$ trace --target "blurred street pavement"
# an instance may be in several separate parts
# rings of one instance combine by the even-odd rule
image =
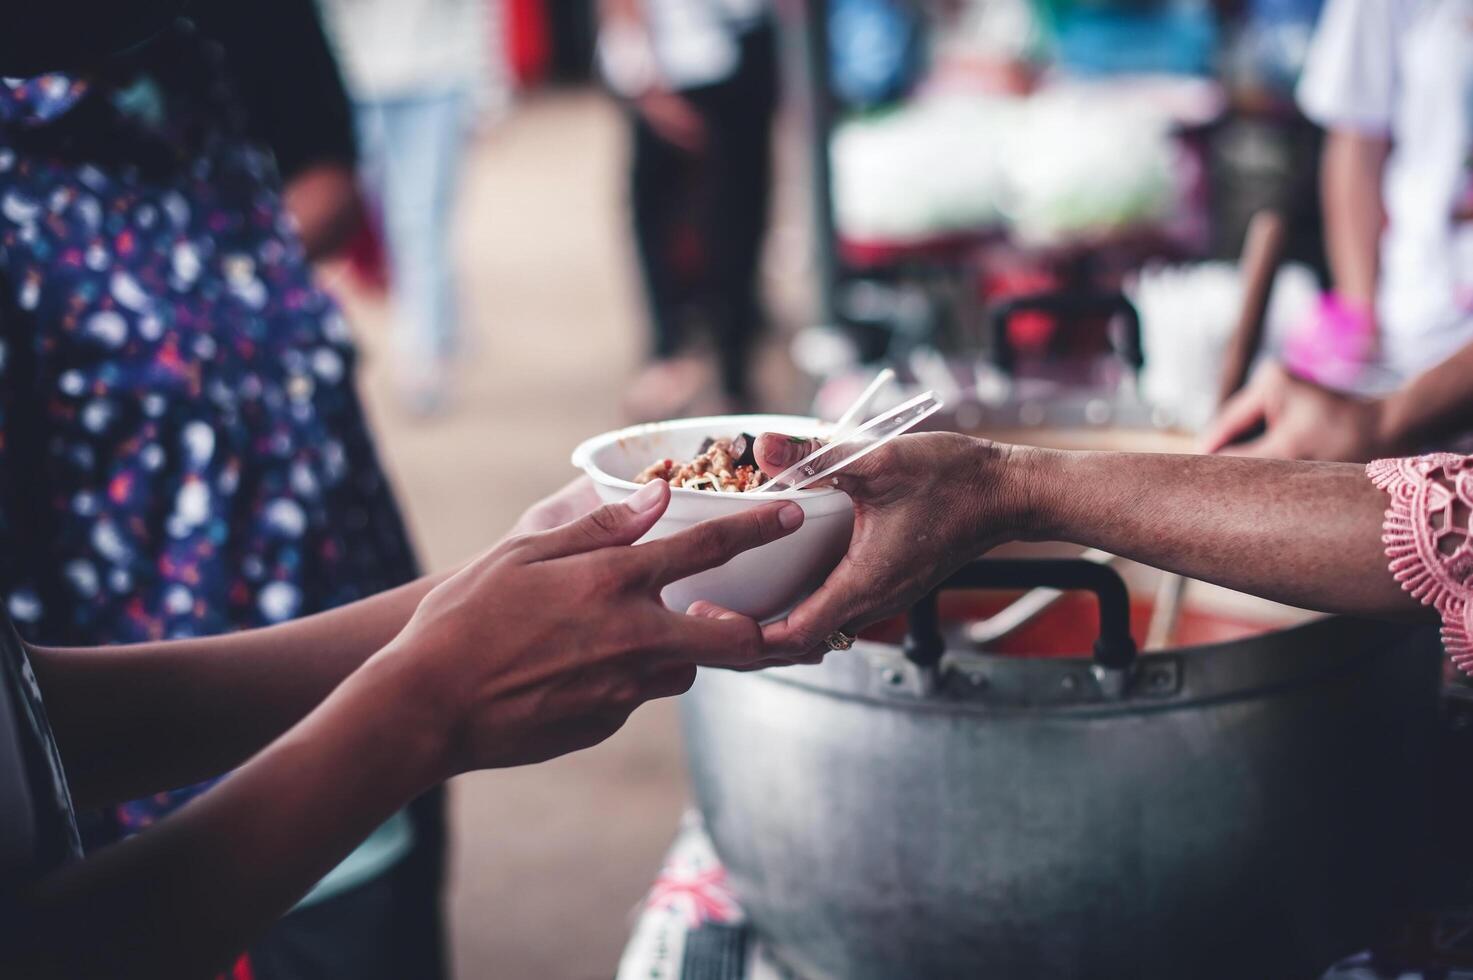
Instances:
[[[616,109],[594,92],[564,92],[536,97],[482,139],[471,157],[458,237],[468,335],[447,414],[419,421],[401,411],[392,397],[381,304],[354,292],[331,270],[326,277],[344,299],[364,351],[360,378],[382,449],[427,568],[442,568],[497,540],[524,507],[572,477],[568,454],[579,440],[622,424],[619,399],[645,344],[624,221],[623,132]],[[633,908],[652,879],[687,794],[674,705],[661,701],[640,710],[622,732],[597,749],[536,767],[468,776],[453,783],[450,914],[455,975],[460,980],[607,980],[613,973]],[[770,238],[767,268],[777,271],[778,315],[802,307],[802,204],[783,209],[796,217]],[[774,343],[762,356],[761,384],[780,408],[802,408],[804,398]],[[778,199],[795,195],[780,178]]]

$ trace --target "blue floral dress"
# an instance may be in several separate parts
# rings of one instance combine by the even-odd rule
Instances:
[[[0,584],[9,612],[27,639],[54,644],[98,644],[210,634],[279,622],[363,597],[413,578],[416,567],[402,522],[375,455],[354,385],[354,353],[342,315],[317,286],[284,211],[271,155],[246,139],[215,50],[181,26],[132,62],[126,58],[89,77],[48,76],[0,82]],[[118,814],[124,830],[136,830],[178,805],[199,787],[129,804]]]

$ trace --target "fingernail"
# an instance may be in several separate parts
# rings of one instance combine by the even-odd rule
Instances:
[[[788,437],[776,434],[769,433],[762,436],[761,456],[763,460],[778,468],[784,468],[795,463],[801,458],[803,446],[795,442]]]
[[[779,510],[777,516],[781,527],[785,530],[793,530],[803,523],[804,513],[798,505],[791,503],[786,503]]]
[[[625,501],[626,505],[636,514],[650,510],[659,502],[661,494],[660,488],[663,481],[653,480],[643,486]]]

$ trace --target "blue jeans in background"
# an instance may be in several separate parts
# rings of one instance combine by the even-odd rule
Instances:
[[[380,207],[389,262],[393,307],[392,346],[401,377],[411,398],[437,401],[442,392],[443,370],[457,343],[458,295],[451,242],[455,202],[468,129],[469,95],[457,88],[355,101],[364,184]]]

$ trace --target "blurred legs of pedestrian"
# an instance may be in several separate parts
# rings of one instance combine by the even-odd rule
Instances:
[[[628,401],[629,414],[642,418],[670,417],[692,411],[719,412],[747,410],[752,401],[749,372],[751,353],[763,319],[758,293],[759,260],[766,226],[772,176],[772,126],[777,100],[777,63],[774,31],[764,26],[742,37],[740,65],[732,76],[719,83],[683,90],[679,94],[699,112],[706,132],[702,150],[693,153],[666,140],[633,108],[631,187],[634,238],[653,336],[651,363],[634,382]],[[718,398],[703,398],[704,368],[691,353],[687,320],[692,304],[711,329],[720,385]],[[679,253],[680,235],[688,229],[693,234],[700,271],[696,296],[690,297]]]
[[[391,339],[396,379],[405,407],[418,414],[435,414],[445,406],[450,361],[459,343],[457,280],[451,239],[455,204],[469,127],[470,99],[466,93],[452,89],[357,102],[356,108],[365,182],[381,210],[390,267],[392,322]]]

